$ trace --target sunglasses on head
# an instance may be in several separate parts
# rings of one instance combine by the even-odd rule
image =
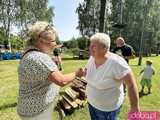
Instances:
[[[39,37],[41,37],[42,33],[43,33],[49,30],[53,30],[53,27],[51,25],[47,25],[44,30],[39,33]]]

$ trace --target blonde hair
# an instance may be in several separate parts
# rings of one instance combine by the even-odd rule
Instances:
[[[35,44],[39,38],[41,34],[50,30],[53,31],[53,32],[57,38],[57,35],[58,37],[56,29],[47,22],[43,21],[38,21],[34,23],[29,29],[27,35],[28,38],[26,42],[26,46],[35,46]]]
[[[151,60],[147,60],[146,63],[148,65],[152,65],[152,61]]]
[[[105,48],[109,49],[110,47],[110,43],[111,41],[109,35],[108,35],[104,33],[98,33],[94,34],[92,37],[91,35],[90,41],[96,41],[101,44],[105,46]]]

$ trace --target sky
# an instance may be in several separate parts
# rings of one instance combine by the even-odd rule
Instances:
[[[49,0],[49,6],[54,6],[54,10],[55,16],[53,18],[53,23],[55,26],[59,34],[59,36],[60,40],[65,41],[66,41],[72,38],[73,37],[78,37],[79,35],[79,30],[76,29],[76,28],[78,25],[78,16],[75,12],[77,7],[80,1],[81,2],[84,0]]]

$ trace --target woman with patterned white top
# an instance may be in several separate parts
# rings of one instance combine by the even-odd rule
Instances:
[[[76,76],[81,77],[83,73],[80,69],[75,72],[63,75],[58,69],[56,65],[53,61],[49,55],[52,51],[53,49],[56,45],[56,41],[57,33],[54,27],[49,25],[47,22],[39,21],[38,20],[29,30],[28,35],[30,39],[28,39],[27,44],[27,49],[24,54],[19,66],[18,72],[19,82],[19,91],[18,102],[17,111],[19,115],[22,120],[52,120],[52,115],[53,107],[52,102],[53,102],[56,95],[58,94],[59,90],[59,86],[63,86],[69,83],[74,80]]]
[[[91,37],[90,40],[90,50],[91,56],[86,67],[86,75],[87,85],[86,89],[87,99],[89,103],[89,109],[91,117],[92,120],[117,120],[117,117],[120,111],[120,109],[124,100],[123,82],[127,85],[128,89],[128,93],[130,101],[131,108],[130,111],[133,112],[139,111],[139,100],[137,86],[132,71],[125,60],[121,57],[109,51],[110,47],[110,38],[107,34],[101,33],[97,33]]]

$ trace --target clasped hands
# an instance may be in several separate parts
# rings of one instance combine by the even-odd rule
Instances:
[[[75,72],[76,77],[80,77],[79,78],[87,76],[86,75],[87,69],[85,68],[86,69],[80,68]]]

